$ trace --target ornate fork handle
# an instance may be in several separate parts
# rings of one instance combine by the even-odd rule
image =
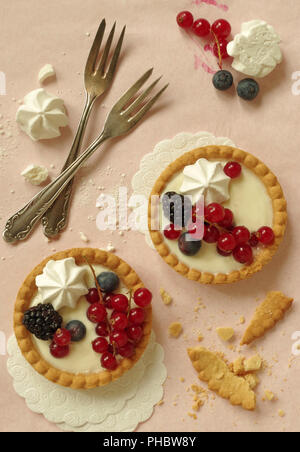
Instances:
[[[23,208],[14,215],[7,221],[3,235],[4,240],[10,243],[26,239],[36,224],[56,199],[68,185],[76,173],[80,168],[90,157],[104,141],[111,137],[102,133],[87,149],[83,154],[79,157],[64,171],[58,177],[42,190]]]

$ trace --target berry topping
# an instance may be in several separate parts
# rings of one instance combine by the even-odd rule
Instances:
[[[273,230],[270,227],[264,226],[257,231],[257,237],[260,243],[261,243],[264,245],[269,245],[273,244],[275,237]]]
[[[202,244],[203,243],[199,240],[195,240],[193,236],[193,234],[189,234],[187,231],[180,236],[178,243],[178,246],[181,252],[186,255],[189,256],[193,256],[198,253],[201,248]]]
[[[223,233],[219,238],[218,242],[218,246],[219,250],[224,251],[222,252],[228,253],[232,252],[236,246],[236,241],[234,237],[231,233]]]
[[[127,344],[128,340],[128,337],[126,332],[124,331],[112,331],[112,332],[110,335],[110,342],[117,345],[117,347],[121,347]]]
[[[219,231],[215,226],[211,225],[205,225],[205,229],[203,240],[208,243],[216,243],[218,240],[220,235]]]
[[[67,356],[69,354],[70,350],[68,345],[62,347],[58,345],[54,342],[52,342],[50,346],[50,352],[53,357],[58,358],[63,358]]]
[[[237,178],[241,175],[242,168],[240,164],[237,162],[229,162],[225,165],[224,170],[225,174],[232,179]]]
[[[62,347],[69,345],[71,341],[71,335],[70,331],[64,328],[59,328],[56,332],[53,337],[53,341],[59,346]]]
[[[244,245],[239,245],[234,249],[233,254],[234,257],[237,262],[244,264],[248,264],[252,263],[253,259],[253,255],[252,248],[247,244],[242,244]]]
[[[71,335],[71,341],[74,342],[78,342],[82,340],[86,335],[86,328],[84,324],[80,321],[78,320],[74,320],[67,323],[66,328],[70,333]]]
[[[141,308],[137,307],[139,308],[134,308],[129,311],[128,319],[130,324],[133,325],[141,325],[145,320],[146,314],[145,316],[145,311]]]
[[[96,288],[91,288],[90,290],[89,288],[88,294],[86,296],[87,301],[91,304],[99,302],[100,300],[98,292]]]
[[[233,77],[231,73],[229,71],[225,70],[221,70],[217,72],[216,72],[213,77],[213,84],[215,88],[221,91],[224,91],[229,89],[233,84]]]
[[[227,20],[223,19],[218,19],[213,23],[211,28],[214,34],[219,38],[225,38],[229,36],[231,32],[231,26]]]
[[[233,229],[232,233],[234,237],[236,242],[238,245],[246,243],[250,240],[250,233],[248,229],[246,227],[242,226],[238,226]]]
[[[217,246],[217,250],[218,254],[219,254],[224,257],[228,257],[232,255],[232,252],[231,251],[227,252],[226,252],[222,250]]]
[[[102,367],[108,370],[112,370],[111,371],[116,369],[118,365],[117,361],[113,354],[109,352],[105,352],[101,357],[101,363]]]
[[[111,293],[106,294],[103,298],[103,301],[106,307],[106,308],[111,309],[112,309],[112,303],[111,305],[112,300],[115,295],[116,294]]]
[[[225,210],[222,205],[221,205],[217,203],[212,203],[205,207],[205,219],[209,222],[214,223],[218,223],[224,220],[225,216]]]
[[[204,37],[210,34],[211,28],[210,23],[205,19],[202,18],[198,19],[194,22],[192,27],[193,31],[196,35],[200,37]]]
[[[97,279],[99,284],[102,291],[107,293],[112,292],[118,288],[119,284],[120,283],[119,278],[115,273],[111,272],[103,272],[98,275]]]
[[[61,328],[62,322],[62,318],[57,311],[56,312],[51,304],[39,304],[36,306],[31,308],[24,313],[23,323],[27,330],[41,340],[47,340],[52,339],[57,329]]]
[[[115,330],[119,330],[120,331],[125,329],[128,325],[128,319],[126,314],[122,312],[116,312],[116,311],[111,315],[110,322],[111,324]]]
[[[104,322],[100,322],[96,327],[95,331],[98,336],[105,337],[109,335],[109,330],[108,332],[107,324]]]
[[[225,215],[224,219],[220,222],[219,221],[219,226],[220,226],[226,229],[231,229],[233,225],[233,221],[234,217],[233,212],[229,209],[226,208],[225,211]]]
[[[218,43],[216,42],[213,47],[213,52],[216,57],[219,58],[220,56],[221,54],[221,58],[224,59],[228,58],[229,56],[227,52],[227,48],[228,42],[226,39],[222,38],[220,39],[219,39]],[[220,55],[219,54],[220,51]]]
[[[256,247],[259,243],[259,241],[255,232],[254,231],[251,235],[249,242],[250,246],[252,247]]]
[[[189,11],[181,11],[177,16],[177,23],[179,26],[180,27],[186,29],[190,28],[193,24],[194,21],[193,16]]]
[[[107,352],[108,348],[108,341],[103,337],[99,337],[92,341],[92,347],[95,352],[100,354],[101,353]]]
[[[257,96],[259,92],[259,86],[257,82],[253,79],[247,78],[240,81],[237,87],[237,92],[238,94],[242,99],[250,101],[255,99]]]
[[[90,306],[87,311],[87,316],[90,321],[94,323],[98,323],[103,321],[105,320],[107,315],[105,307],[101,304],[99,303],[95,303],[91,305]]]
[[[135,351],[133,343],[127,342],[128,343],[121,347],[119,347],[118,352],[122,357],[129,358],[133,355]]]
[[[173,224],[171,224],[164,228],[164,236],[169,240],[178,240],[182,232],[182,230],[177,227]]]
[[[143,335],[143,330],[141,326],[137,325],[132,325],[128,327],[126,331],[129,338],[130,339],[137,343],[140,341]]]
[[[116,294],[112,299],[110,304],[111,304],[112,309],[113,309],[119,312],[127,312],[129,303],[128,300],[128,298],[123,294]]]
[[[176,193],[177,192],[168,192],[163,195],[162,200],[162,206],[165,217],[169,219],[171,223],[176,225],[182,227],[186,226],[191,217],[192,209],[192,205],[190,200],[188,196],[184,196]]]
[[[141,289],[137,289],[134,294],[134,301],[136,305],[142,308],[149,306],[152,300],[152,293],[146,288],[139,288]]]
[[[202,221],[198,219],[194,222],[190,222],[188,225],[187,229],[189,234],[192,234],[194,239],[198,240],[202,240],[204,234],[203,221]]]

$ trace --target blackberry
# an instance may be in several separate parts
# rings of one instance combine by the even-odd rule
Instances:
[[[191,217],[192,213],[192,204],[190,198],[186,196],[181,195],[175,192],[168,192],[163,195],[162,200],[162,206],[165,217],[169,219],[171,223],[181,227],[185,227],[188,223]]]
[[[41,303],[36,306],[31,308],[24,313],[23,323],[27,330],[41,340],[48,340],[52,339],[57,329],[61,327],[63,319],[62,318],[57,311],[56,312],[51,304],[41,304]]]

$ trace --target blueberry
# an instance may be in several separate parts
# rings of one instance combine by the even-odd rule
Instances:
[[[98,282],[102,291],[106,293],[108,293],[112,292],[118,288],[120,282],[119,278],[115,273],[111,272],[101,272],[97,277]]]
[[[201,241],[195,240],[192,237],[188,232],[184,232],[180,237],[178,241],[178,246],[181,252],[186,255],[189,256],[193,256],[198,253],[199,250],[201,249],[202,243]]]
[[[78,342],[82,340],[86,335],[86,328],[84,324],[81,321],[77,320],[73,320],[69,322],[68,322],[65,328],[70,331],[71,335],[71,341],[74,342]]]
[[[256,98],[260,90],[259,85],[255,80],[250,78],[247,78],[240,81],[237,87],[237,92],[238,94],[242,99],[250,101]]]
[[[169,219],[172,224],[176,224],[178,226],[183,227],[187,225],[191,217],[192,211],[192,205],[191,201],[188,196],[184,196],[175,192],[168,192],[163,195],[162,200],[162,206],[165,217]]]
[[[230,88],[233,84],[233,78],[232,74],[228,71],[224,70],[219,70],[221,71],[216,72],[213,77],[213,84],[215,88],[219,90],[224,91]]]

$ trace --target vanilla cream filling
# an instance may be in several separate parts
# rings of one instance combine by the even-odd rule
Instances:
[[[273,226],[273,210],[272,201],[263,182],[256,176],[254,172],[242,165],[242,173],[240,177],[231,181],[229,189],[230,199],[221,205],[232,210],[234,214],[234,220],[236,225],[246,226],[251,232],[257,230],[263,226]],[[237,262],[232,256],[228,257],[223,257],[217,253],[215,244],[209,244],[203,241],[201,249],[196,255],[191,257],[183,254],[178,247],[178,241],[165,240],[172,254],[177,256],[180,261],[190,267],[202,272],[206,272],[216,274],[220,273],[227,274],[233,271],[241,269],[244,265]],[[163,193],[174,191],[180,194],[180,188],[183,181],[183,173],[179,173],[172,178],[165,188]],[[161,208],[161,220],[162,230],[170,223],[164,215]]]
[[[71,320],[79,320],[86,326],[86,335],[84,339],[79,342],[70,344],[70,352],[68,356],[60,359],[53,357],[49,350],[50,341],[43,341],[38,339],[32,334],[33,342],[40,355],[53,367],[59,370],[75,374],[84,373],[82,374],[98,373],[104,370],[100,364],[101,354],[94,353],[91,342],[97,337],[95,330],[97,324],[90,322],[86,315],[87,310],[90,305],[84,296],[79,299],[75,309],[68,307],[64,307],[58,311],[63,319],[63,327]],[[87,284],[89,288],[96,286],[91,271],[87,264],[79,267],[87,268]],[[93,265],[96,275],[104,271],[109,271],[107,268],[99,265]],[[128,290],[120,281],[120,286],[115,293],[121,293],[128,294]],[[40,294],[38,294],[32,299],[31,306],[35,306],[41,302]],[[133,307],[136,305],[132,303]]]

